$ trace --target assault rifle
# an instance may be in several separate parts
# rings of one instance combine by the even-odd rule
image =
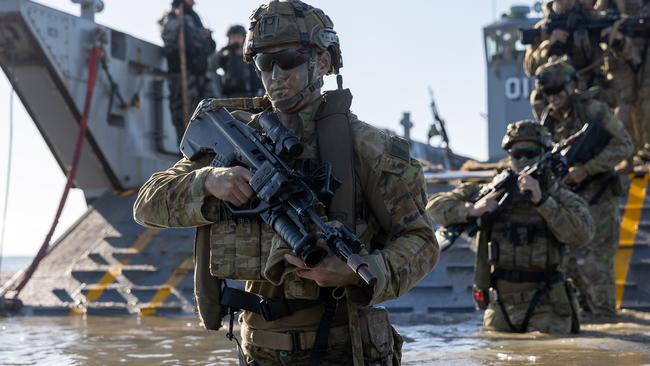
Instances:
[[[445,120],[441,118],[438,112],[433,94],[433,90],[429,86],[428,90],[430,97],[430,106],[434,120],[429,129],[428,136],[429,141],[435,136],[440,136],[445,145],[446,163],[446,168],[448,168],[449,162],[453,156],[450,146],[449,138],[447,134],[446,128],[446,124]]]
[[[303,172],[292,169],[285,161],[289,161],[301,154],[303,149],[298,139],[282,126],[276,114],[267,111],[262,114],[259,121],[265,132],[261,133],[233,118],[227,109],[220,108],[196,115],[188,126],[181,143],[181,151],[187,159],[194,161],[208,154],[214,156],[210,166],[219,167],[243,166],[251,170],[253,175],[249,183],[256,196],[246,208],[237,208],[224,201],[233,217],[259,217],[275,231],[309,267],[316,267],[328,254],[327,249],[317,245],[318,238],[322,238],[331,251],[343,260],[369,285],[374,285],[376,278],[363,260],[351,247],[358,251],[364,245],[346,225],[334,226],[326,223],[316,209],[323,207],[322,201],[331,198],[339,183],[332,174],[331,164],[324,165],[320,170],[319,179],[305,176]],[[315,228],[318,234],[313,234],[310,228]]]
[[[596,39],[600,39],[601,31],[606,28],[611,26],[616,22],[622,19],[621,15],[617,12],[608,11],[603,15],[597,16],[586,13],[573,11],[561,14],[552,14],[549,19],[542,28],[534,28],[520,29],[521,43],[525,45],[537,43],[541,38],[542,34],[550,34],[553,30],[558,29],[572,33],[579,30],[585,30]],[[627,16],[618,29],[623,34],[630,37],[647,37],[650,33],[650,16],[645,15],[641,16]]]
[[[598,121],[584,124],[582,129],[570,137],[561,144],[557,144],[549,151],[544,154],[538,162],[524,168],[521,172],[517,173],[511,169],[507,169],[496,175],[489,184],[484,185],[480,190],[470,201],[474,203],[487,196],[499,191],[503,191],[499,199],[497,209],[488,214],[483,215],[483,219],[478,218],[465,223],[453,224],[446,227],[441,227],[436,230],[435,235],[442,252],[448,249],[455,243],[457,238],[465,232],[471,237],[477,233],[481,226],[481,221],[488,220],[495,215],[510,201],[511,197],[519,192],[517,181],[520,176],[532,176],[538,179],[541,173],[548,169],[553,175],[556,180],[562,180],[568,173],[569,167],[589,161],[608,143],[612,136]]]

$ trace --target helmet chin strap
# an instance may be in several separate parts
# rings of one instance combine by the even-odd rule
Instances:
[[[313,49],[310,58],[308,68],[308,85],[295,95],[289,98],[277,101],[275,101],[267,95],[272,104],[273,108],[284,113],[291,113],[296,112],[303,101],[313,94],[313,92],[321,88],[324,84],[322,76],[314,79],[313,77],[316,66],[316,60]]]

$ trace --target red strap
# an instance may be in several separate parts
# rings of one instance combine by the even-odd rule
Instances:
[[[86,133],[92,102],[93,94],[97,78],[98,62],[103,56],[103,50],[99,47],[95,47],[90,52],[88,59],[88,76],[87,87],[84,104],[83,113],[80,122],[80,126],[76,141],[75,149],[72,158],[68,171],[66,184],[54,219],[47,235],[37,254],[23,276],[21,281],[15,289],[15,298],[20,293],[32,276],[40,262],[45,256],[48,250],[52,236],[57,226],[68,196],[69,192],[72,187],[76,174]]]

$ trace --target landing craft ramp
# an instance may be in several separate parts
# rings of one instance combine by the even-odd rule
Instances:
[[[69,166],[83,106],[88,76],[88,52],[92,46],[101,46],[105,55],[106,68],[100,69],[92,103],[87,136],[75,183],[76,187],[83,189],[87,199],[96,198],[107,190],[139,187],[153,171],[166,168],[178,158],[176,135],[170,119],[164,76],[165,62],[160,47],[95,23],[30,1],[20,0],[2,0],[0,4],[0,65],[35,123],[62,170]]]
[[[143,228],[133,221],[131,212],[136,189],[155,171],[168,167],[178,158],[175,131],[170,122],[164,72],[165,64],[159,47],[95,23],[25,0],[2,0],[0,4],[0,64],[62,169],[70,163],[75,135],[78,128],[88,75],[86,60],[89,48],[98,41],[106,55],[106,70],[100,71],[84,151],[75,185],[82,189],[92,206],[54,245],[20,295],[26,314],[180,314],[193,312],[192,229],[154,230]],[[650,310],[650,202],[647,197],[648,175],[634,178],[629,194],[622,200],[621,246],[616,259],[617,281],[617,300],[622,307]],[[471,290],[474,254],[467,238],[462,238],[453,248],[443,254],[437,268],[407,295],[384,304],[394,314],[423,314],[444,310],[472,310]],[[487,72],[495,72],[497,85],[507,88],[524,85],[507,76],[506,62],[517,62],[517,58],[495,57],[499,50],[517,50],[506,34],[512,35],[512,25],[504,20],[486,32],[497,45],[488,54],[492,63]],[[430,194],[451,189],[458,180],[467,178],[467,173],[458,174],[446,172],[428,176]],[[116,89],[125,101],[125,105],[119,105]],[[116,88],[110,86],[109,74],[116,82]],[[509,28],[509,33],[499,32],[501,27]],[[500,47],[503,40],[509,48]],[[521,95],[515,102],[522,103]]]

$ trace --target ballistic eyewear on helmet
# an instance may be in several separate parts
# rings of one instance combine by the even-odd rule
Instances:
[[[261,71],[269,72],[273,70],[273,66],[276,65],[283,70],[289,70],[301,65],[308,61],[311,55],[311,49],[307,48],[300,48],[298,49],[286,49],[272,53],[259,53],[254,56],[254,61],[257,68]]]
[[[556,85],[554,86],[541,88],[541,93],[546,97],[559,94],[560,93],[565,90],[565,89],[564,85]]]
[[[534,149],[528,148],[524,149],[514,149],[510,151],[510,156],[514,159],[521,159],[525,157],[527,159],[532,159],[541,155],[542,151],[541,149],[537,148]]]

